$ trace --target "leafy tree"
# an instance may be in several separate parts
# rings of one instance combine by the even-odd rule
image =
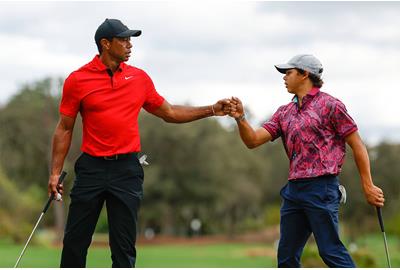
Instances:
[[[22,242],[26,240],[33,227],[34,219],[35,218],[34,214],[39,212],[39,207],[36,199],[37,197],[37,190],[32,189],[26,192],[20,192],[16,185],[5,176],[1,168],[0,169],[0,237],[9,237],[16,242]]]
[[[24,86],[18,94],[14,96],[6,106],[0,111],[0,125],[2,129],[0,140],[0,161],[3,166],[6,173],[11,179],[18,179],[18,186],[23,190],[30,187],[34,183],[45,183],[48,178],[49,148],[53,130],[56,122],[57,108],[57,98],[51,96],[52,82],[49,78],[31,85]]]

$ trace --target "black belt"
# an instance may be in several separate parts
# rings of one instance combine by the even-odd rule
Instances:
[[[118,154],[107,156],[93,156],[86,153],[83,153],[90,156],[92,156],[90,157],[101,159],[110,161],[115,160],[120,160],[128,158],[133,156],[137,156],[137,153],[135,152],[131,152],[133,153]]]

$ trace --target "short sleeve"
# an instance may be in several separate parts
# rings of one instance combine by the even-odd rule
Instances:
[[[272,138],[273,141],[281,136],[281,128],[280,121],[281,111],[282,107],[275,112],[269,121],[265,122],[262,126],[264,128],[271,134]]]
[[[338,101],[337,102],[334,108],[334,113],[332,114],[331,121],[338,135],[342,138],[344,138],[350,134],[358,130],[357,126],[355,122],[350,115],[349,115],[345,106],[342,102]]]
[[[76,80],[75,76],[72,74],[65,80],[63,88],[63,92],[59,110],[61,114],[65,115],[69,117],[75,118],[78,112],[79,112],[80,104],[79,92],[76,86]]]
[[[152,112],[159,108],[163,103],[165,99],[160,95],[158,94],[150,77],[146,74],[145,78],[146,82],[145,81],[146,89],[146,99],[143,105],[143,107],[146,111],[151,112]]]

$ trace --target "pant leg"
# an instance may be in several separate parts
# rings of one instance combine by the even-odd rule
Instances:
[[[112,256],[112,267],[122,267],[127,268],[135,267],[136,259],[136,248],[135,248],[137,229],[137,215],[143,194],[143,170],[135,155],[132,158],[115,163],[107,191],[106,203],[109,228],[109,239]]]
[[[95,162],[91,161],[89,157],[81,156],[77,161],[75,165],[76,178],[70,195],[71,199],[65,232],[64,233],[63,246],[60,267],[73,268],[82,268],[86,266],[86,262],[87,250],[90,245],[95,227],[105,199],[104,194],[103,182],[101,178],[103,174],[101,168],[97,167]]]
[[[319,253],[324,262],[330,267],[341,268],[354,268],[355,264],[349,254],[339,237],[338,211],[339,209],[340,193],[338,188],[339,184],[337,178],[331,176],[331,178],[325,178],[315,181],[320,181],[309,195],[313,195],[313,192],[317,192],[319,196],[314,195],[314,201],[306,206],[306,213],[310,222],[313,233],[318,247]]]
[[[135,267],[136,259],[136,250],[135,246],[137,229],[137,216],[136,214],[140,204],[140,200],[137,198],[130,200],[130,205],[129,207],[117,197],[111,196],[107,196],[107,200],[106,204],[107,210],[109,229],[109,242],[111,250],[112,266],[113,268],[117,267],[130,268]]]
[[[301,267],[300,258],[304,247],[311,233],[311,228],[304,210],[296,203],[295,198],[290,195],[290,188],[286,185],[281,192],[283,199],[283,203],[281,208],[280,237],[278,249],[278,267],[288,268],[297,267]]]

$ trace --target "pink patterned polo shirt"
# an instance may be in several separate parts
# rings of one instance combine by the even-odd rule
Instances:
[[[357,125],[348,113],[343,103],[339,100],[326,93],[321,92],[319,88],[313,88],[303,99],[302,106],[299,107],[296,95],[289,104],[280,107],[273,115],[271,119],[262,125],[272,136],[274,140],[281,137],[288,157],[290,161],[289,175],[288,179],[291,180],[315,177],[330,174],[336,175],[340,173],[344,160],[345,154],[345,137],[357,130]]]

